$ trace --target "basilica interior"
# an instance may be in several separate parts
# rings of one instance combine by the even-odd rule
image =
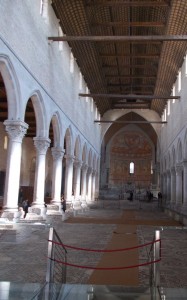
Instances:
[[[143,226],[141,215],[144,220],[157,218],[158,226],[180,226],[184,229],[187,224],[187,59],[187,0],[41,0],[30,1],[28,0],[0,1],[0,188],[0,238],[9,227],[20,235],[27,230],[20,231],[20,226],[26,226],[40,222],[44,224],[55,224],[60,232],[61,224],[74,217],[93,218],[93,222],[108,218],[112,229],[118,217],[123,219],[123,212],[132,213],[132,218],[142,221],[136,226]],[[143,227],[135,230],[140,239],[148,239],[149,235]],[[0,281],[14,281],[8,274],[4,279],[0,271]],[[28,211],[24,212],[23,200],[28,200]],[[181,280],[177,287],[187,287],[185,280]],[[65,199],[66,209],[62,211],[62,198]],[[75,283],[72,273],[69,278]],[[0,261],[4,252],[0,250]],[[148,225],[156,226],[156,221]],[[175,287],[173,278],[171,288]],[[94,235],[100,234],[98,229]],[[10,268],[6,274],[12,273]]]

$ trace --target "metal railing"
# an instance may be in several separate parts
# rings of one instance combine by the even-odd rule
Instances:
[[[150,251],[148,257],[149,257],[149,261],[153,261],[156,263],[151,264],[150,267],[150,280],[151,298],[152,300],[161,299],[159,291],[160,285],[160,268],[161,252],[161,248],[160,231],[156,229],[155,234],[153,239],[153,243],[151,246]]]
[[[63,245],[63,244],[57,233],[53,227],[51,227],[49,231],[48,248],[48,260],[47,264],[46,281],[48,283],[66,283],[66,269],[67,255],[67,251]],[[58,263],[58,261],[63,261],[64,263],[65,264]],[[56,243],[54,242],[59,242],[57,243],[62,244],[60,246]]]

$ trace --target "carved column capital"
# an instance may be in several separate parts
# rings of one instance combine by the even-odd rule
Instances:
[[[88,167],[88,171],[87,169],[88,174],[91,174],[93,169],[91,168],[93,167]]]
[[[92,176],[96,176],[96,172],[97,174],[96,170],[92,170]]]
[[[78,160],[74,160],[74,167],[77,169],[81,168],[82,164],[82,161]]]
[[[16,142],[20,142],[21,143],[26,133],[29,126],[24,122],[20,121],[16,121],[6,120],[4,121],[5,129],[10,139],[11,140]]]
[[[50,141],[51,143],[50,139],[46,138],[39,137],[35,137],[34,139],[33,137],[35,147],[36,147],[38,153],[41,154],[45,155],[50,145]]]
[[[51,147],[51,152],[53,157],[53,161],[54,160],[62,159],[65,152],[65,150],[63,148],[59,147],[53,147],[52,149]]]
[[[177,164],[176,167],[176,172],[177,174],[181,174],[183,170],[183,165],[181,164]]]
[[[82,171],[85,171],[85,173],[88,169],[88,165],[86,163],[82,163]]]
[[[73,164],[74,160],[75,157],[71,155],[65,155],[66,162],[66,166],[68,166],[72,164]]]

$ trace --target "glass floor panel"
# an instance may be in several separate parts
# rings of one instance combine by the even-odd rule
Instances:
[[[160,298],[158,294],[154,297],[151,297],[150,291],[149,287],[129,287],[119,286],[91,285],[69,284],[62,285],[60,284],[48,284],[44,285],[35,283],[22,283],[4,282],[0,282],[0,300],[66,300],[126,300],[160,300],[158,299],[167,300],[180,300],[187,299],[187,288],[161,288],[161,293],[162,297]]]

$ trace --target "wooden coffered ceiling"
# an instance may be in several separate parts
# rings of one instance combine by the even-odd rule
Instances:
[[[166,104],[167,99],[171,94],[172,86],[176,79],[178,71],[183,61],[187,48],[187,0],[155,0],[151,1],[147,0],[127,0],[52,0],[52,6],[60,23],[63,33],[63,37],[49,37],[50,40],[56,41],[60,40],[67,41],[70,46],[96,104],[102,116],[107,110],[114,109],[129,108],[132,104],[132,108],[146,108],[153,109],[161,115]],[[125,95],[134,96],[130,99],[125,98]],[[142,96],[154,96],[149,99]],[[163,100],[161,97],[167,97]],[[80,95],[84,97],[87,95]]]

